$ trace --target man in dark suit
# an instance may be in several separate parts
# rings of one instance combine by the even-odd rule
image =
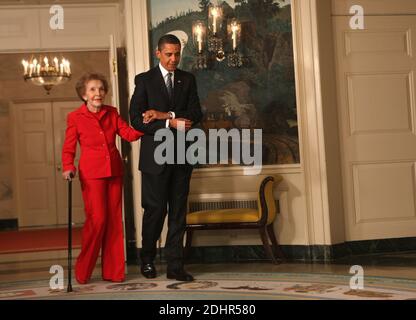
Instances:
[[[172,35],[164,35],[159,40],[156,55],[160,61],[159,65],[144,73],[137,75],[135,79],[135,90],[130,103],[130,117],[132,126],[137,130],[144,132],[141,143],[139,163],[139,169],[142,173],[142,206],[144,210],[142,229],[142,248],[140,252],[141,264],[141,273],[147,278],[156,278],[156,271],[153,261],[156,255],[156,245],[162,230],[166,214],[168,211],[168,231],[165,248],[167,263],[167,278],[182,281],[192,281],[193,277],[183,269],[183,240],[186,224],[187,199],[192,171],[192,166],[188,164],[160,164],[155,161],[154,151],[161,142],[155,141],[154,136],[159,129],[169,128],[176,135],[178,130],[186,131],[201,120],[202,114],[197,89],[195,77],[190,73],[177,69],[180,60],[181,44],[178,38]]]

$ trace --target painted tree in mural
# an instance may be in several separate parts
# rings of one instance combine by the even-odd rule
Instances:
[[[199,5],[198,5],[201,11],[203,12],[207,12],[208,10],[208,8],[211,3],[211,1],[209,0],[199,0]]]
[[[235,8],[230,5],[231,1],[225,1],[221,3],[225,17],[225,22],[235,17],[242,23],[242,31],[240,51],[245,58],[245,66],[241,68],[228,68],[226,62],[216,62],[210,70],[192,70],[195,57],[195,46],[190,39],[183,53],[182,68],[193,72],[197,79],[200,98],[205,115],[202,125],[202,129],[219,128],[263,128],[263,164],[299,163],[299,152],[296,107],[293,51],[290,6],[280,6],[283,0],[234,0]],[[159,36],[171,30],[184,30],[192,40],[192,22],[196,20],[203,20],[207,18],[206,10],[211,1],[199,0],[200,11],[189,12],[184,16],[179,16],[167,23],[163,22],[152,30],[152,42],[156,42]],[[222,31],[226,38],[226,22]]]

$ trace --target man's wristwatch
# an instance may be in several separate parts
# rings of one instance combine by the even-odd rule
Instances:
[[[167,119],[173,119],[173,114],[170,110],[168,113],[169,118]]]

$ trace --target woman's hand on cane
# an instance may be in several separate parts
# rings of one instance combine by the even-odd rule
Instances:
[[[64,172],[63,171],[62,175],[65,180],[73,180],[71,179],[75,177],[75,173],[73,171],[69,170],[68,170]]]

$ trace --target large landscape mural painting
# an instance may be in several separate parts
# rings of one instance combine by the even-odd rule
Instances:
[[[182,59],[179,68],[191,72],[196,76],[201,104],[205,117],[200,125],[203,130],[226,128],[224,129],[262,129],[263,165],[291,164],[300,162],[295,88],[294,66],[290,0],[244,0],[212,1],[202,0],[198,1],[186,0],[149,0],[151,19],[150,41],[152,50],[156,48],[159,37],[167,33],[175,34],[182,41]],[[208,59],[206,68],[201,69],[198,63],[198,54],[199,44],[193,34],[193,27],[198,20],[208,27],[210,23],[208,15],[210,5],[217,5],[222,9],[223,22],[218,27],[217,33],[223,40],[224,59]],[[233,42],[228,24],[234,18],[241,24],[237,50],[241,58],[242,66],[236,67],[230,66],[227,57],[232,52]],[[154,58],[151,64],[156,65],[158,61]],[[208,28],[204,36],[208,37]]]

